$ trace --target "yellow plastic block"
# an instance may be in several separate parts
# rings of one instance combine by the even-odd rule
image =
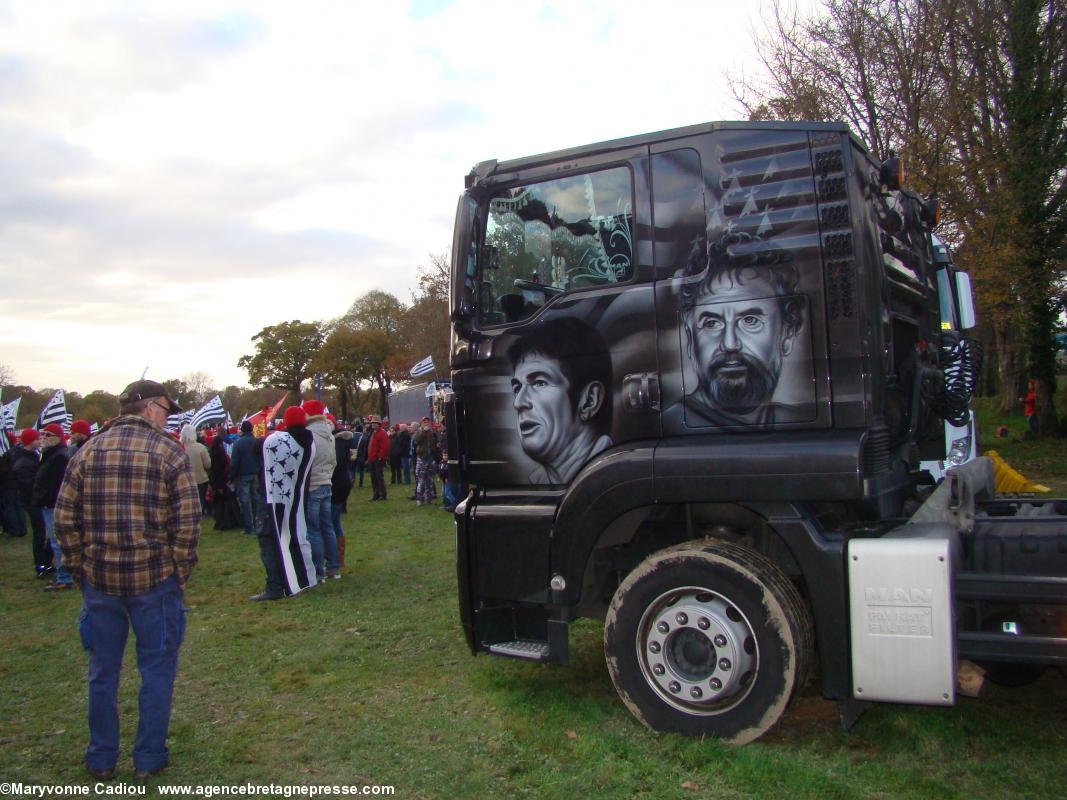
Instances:
[[[1030,481],[1009,465],[996,451],[990,450],[982,454],[993,460],[995,472],[995,488],[998,493],[1010,494],[1027,493],[1041,493],[1051,491],[1046,486]]]

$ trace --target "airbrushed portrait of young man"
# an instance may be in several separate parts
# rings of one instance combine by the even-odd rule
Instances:
[[[539,465],[528,477],[531,484],[566,484],[592,456],[611,446],[612,401],[609,395],[612,385],[611,359],[603,341],[594,329],[577,318],[561,318],[548,321],[528,335],[515,341],[507,352],[513,371],[511,384],[518,431],[523,452]]]

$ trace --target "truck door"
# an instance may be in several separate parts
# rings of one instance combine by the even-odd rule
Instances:
[[[480,231],[476,231],[475,303],[471,323],[474,343],[454,367],[453,377],[463,401],[466,473],[471,483],[483,487],[561,487],[569,484],[592,459],[629,440],[659,436],[656,338],[651,255],[647,147],[583,158],[496,176],[479,188]]]
[[[817,207],[813,147],[805,130],[763,131],[733,129],[665,142],[651,148],[654,244],[664,431],[665,436],[730,433],[777,428],[828,427],[830,416],[819,211]],[[826,139],[837,152],[836,169],[840,170],[840,133]]]

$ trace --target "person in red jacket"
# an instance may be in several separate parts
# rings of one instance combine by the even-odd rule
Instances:
[[[370,468],[373,493],[371,500],[386,500],[386,488],[384,478],[384,468],[387,460],[390,444],[388,435],[381,427],[380,417],[371,415],[370,420],[371,436],[368,451],[368,464]]]

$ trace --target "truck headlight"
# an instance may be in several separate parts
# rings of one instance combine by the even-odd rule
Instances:
[[[946,462],[954,466],[959,466],[967,461],[971,450],[971,436],[966,436],[953,441],[946,458]]]

